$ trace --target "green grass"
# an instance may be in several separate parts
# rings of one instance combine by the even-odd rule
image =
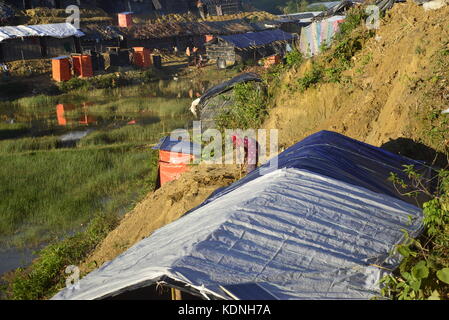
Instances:
[[[66,266],[78,264],[82,259],[86,257],[87,253],[93,250],[98,243],[115,227],[118,221],[118,217],[114,215],[97,214],[92,220],[86,230],[57,243],[51,244],[39,252],[39,259],[33,263],[32,268],[25,270],[20,268],[15,271],[13,278],[3,289],[3,298],[18,300],[23,299],[27,300],[49,298],[64,286],[67,275],[64,272]]]
[[[136,199],[154,186],[156,170],[156,155],[154,151],[124,145],[79,149],[65,149],[31,152],[19,154],[0,154],[1,167],[0,172],[0,233],[2,247],[9,245],[19,246],[53,240],[79,228],[90,220],[97,212],[115,213],[131,203],[130,199]]]
[[[184,126],[189,119],[188,108],[192,99],[186,98],[151,97],[154,92],[162,94],[167,86],[170,96],[173,90],[186,84],[179,82],[172,84],[161,81],[151,85],[95,90],[85,92],[77,91],[56,96],[39,95],[0,103],[0,114],[11,115],[19,122],[12,124],[0,122],[0,198],[0,247],[31,246],[63,237],[83,227],[98,213],[114,214],[127,208],[155,186],[157,163],[157,153],[150,149],[150,145],[156,143],[163,134]],[[65,149],[57,136],[71,130],[86,130],[77,123],[85,108],[66,110],[64,114],[69,123],[68,127],[57,126],[55,105],[61,103],[78,107],[85,101],[89,102],[87,109],[88,114],[96,118],[102,125],[79,141],[74,149]],[[131,119],[136,119],[138,124],[126,125]],[[36,130],[43,136],[35,137]]]

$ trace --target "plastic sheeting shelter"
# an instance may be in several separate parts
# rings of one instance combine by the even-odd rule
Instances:
[[[243,73],[229,80],[215,86],[206,91],[200,98],[198,105],[195,110],[200,116],[202,129],[204,130],[215,127],[215,117],[221,112],[232,106],[234,99],[232,91],[237,84],[243,83],[254,82],[258,83],[262,82],[261,78],[255,73]]]
[[[330,43],[335,34],[338,32],[340,23],[344,22],[345,16],[334,16],[329,18],[314,22],[307,26],[302,29],[300,37],[300,50],[303,55],[309,57],[317,54],[321,52],[321,47]]]
[[[425,176],[430,176],[431,169],[417,162],[332,132],[322,131],[306,138],[283,152],[277,158],[278,166],[270,168],[268,163],[232,185],[218,191],[202,204],[174,222],[158,230],[110,262],[80,280],[80,289],[63,289],[53,299],[92,299],[103,298],[159,282],[210,299],[230,299],[223,288],[246,298],[297,299],[367,299],[379,293],[378,280],[390,269],[396,268],[402,258],[391,249],[403,240],[403,228],[413,237],[422,231],[422,210],[402,198],[387,179],[390,171],[407,180],[401,166],[413,164]]]
[[[176,140],[170,140],[169,136],[161,139],[158,145],[152,148],[158,150],[159,150],[159,180],[161,186],[170,181],[178,179],[180,175],[188,170],[188,166],[195,158],[193,154],[194,150],[194,144]]]
[[[10,26],[0,27],[0,42],[9,39],[31,37],[44,37],[63,38],[72,37],[70,36],[80,37],[84,36],[84,33],[77,29],[70,23],[59,23],[57,24],[52,24],[30,25]]]

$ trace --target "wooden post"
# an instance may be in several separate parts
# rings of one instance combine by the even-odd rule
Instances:
[[[173,288],[171,288],[171,292],[172,300],[182,300],[182,295],[180,290]]]

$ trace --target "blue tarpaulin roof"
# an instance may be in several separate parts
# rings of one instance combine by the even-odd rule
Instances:
[[[296,37],[292,34],[288,33],[278,29],[274,29],[276,30],[271,30],[241,34],[225,36],[219,36],[219,38],[225,41],[230,43],[236,47],[242,49],[253,47],[258,47],[266,45],[274,42],[281,41],[290,41]]]
[[[275,299],[368,299],[380,293],[379,280],[400,264],[402,256],[393,249],[404,240],[404,229],[412,237],[418,236],[423,228],[421,209],[404,201],[392,188],[392,183],[387,180],[391,171],[402,175],[403,164],[414,164],[425,176],[431,169],[417,162],[332,132],[322,131],[303,140],[278,155],[278,166],[270,169],[266,165],[230,186],[221,190],[188,214],[158,230],[110,262],[80,280],[78,289],[63,289],[54,299],[88,299],[103,298],[159,282],[171,285],[206,298]]]
[[[321,131],[308,137],[287,149],[276,158],[278,162],[278,168],[294,168],[311,171],[347,183],[365,188],[374,192],[394,197],[410,203],[416,204],[415,199],[399,194],[394,185],[388,179],[391,173],[395,173],[398,177],[412,184],[404,172],[404,165],[414,165],[417,170],[421,172],[430,180],[433,170],[421,162],[400,156],[380,148],[358,141],[337,133],[328,131]],[[221,190],[217,190],[203,205],[259,177],[261,171],[271,170],[268,162],[234,184]]]
[[[176,140],[172,140],[170,136],[166,136],[166,137],[161,138],[159,142],[156,146],[152,147],[152,149],[159,150],[175,152],[181,152],[187,154],[193,154],[194,150],[194,147],[199,147],[197,144],[185,141]]]

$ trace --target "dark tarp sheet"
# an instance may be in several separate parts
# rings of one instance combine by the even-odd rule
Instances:
[[[213,87],[208,90],[201,96],[199,106],[207,100],[227,91],[233,88],[236,84],[251,81],[262,82],[261,78],[255,73],[243,73],[231,79]]]
[[[392,182],[388,181],[390,173],[394,173],[407,182],[412,183],[403,171],[405,165],[414,165],[417,170],[430,180],[433,173],[432,168],[418,161],[403,157],[377,147],[358,141],[337,133],[328,131],[320,131],[308,137],[287,149],[278,156],[278,168],[298,168],[327,176],[331,178],[368,189],[374,192],[391,196],[416,205],[415,199],[398,193]],[[261,170],[273,171],[277,168],[269,169],[268,162],[242,179],[228,187],[216,190],[200,207],[259,177]],[[428,185],[430,191],[432,186]]]

